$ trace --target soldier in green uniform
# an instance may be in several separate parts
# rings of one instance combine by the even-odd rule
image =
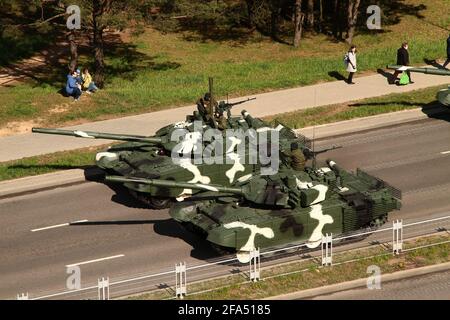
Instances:
[[[298,171],[302,171],[305,169],[306,159],[303,153],[300,149],[297,142],[296,144],[295,142],[291,144],[290,151],[285,151],[283,152],[286,157],[287,157],[290,167],[294,170]]]

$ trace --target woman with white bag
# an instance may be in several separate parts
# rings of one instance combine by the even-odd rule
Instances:
[[[352,45],[349,50],[346,54],[344,60],[346,67],[347,72],[349,72],[349,75],[347,81],[348,84],[355,84],[353,81],[353,76],[356,71],[357,73],[357,67],[356,50],[356,46]]]

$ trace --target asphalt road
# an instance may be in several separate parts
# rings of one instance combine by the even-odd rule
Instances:
[[[417,277],[403,279],[385,283],[381,283],[381,288],[369,290],[368,288],[361,288],[338,292],[331,294],[314,297],[313,300],[433,300],[437,299],[448,300],[450,299],[450,271],[445,272],[433,273]]]
[[[29,292],[32,297],[66,289],[66,265],[79,264],[81,268],[82,287],[96,283],[96,279],[102,276],[108,276],[112,279],[122,279],[135,275],[173,270],[175,263],[185,261],[189,265],[201,264],[217,257],[207,244],[187,232],[168,218],[167,210],[157,211],[144,209],[121,192],[99,183],[90,182],[79,185],[51,190],[18,197],[0,200],[0,298],[11,299],[19,292]],[[391,215],[390,219],[403,219],[407,221],[421,220],[450,214],[450,116],[446,115],[443,119],[431,119],[321,140],[316,143],[317,147],[339,144],[345,147],[330,152],[318,159],[331,158],[344,168],[353,170],[360,167],[403,190],[403,209]],[[50,227],[81,220],[88,220],[77,224]],[[198,271],[204,275],[213,269]],[[170,275],[167,281],[175,277]]]

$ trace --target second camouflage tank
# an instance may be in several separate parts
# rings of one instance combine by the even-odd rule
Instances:
[[[302,171],[282,167],[278,174],[267,176],[255,176],[243,183],[238,182],[229,187],[219,185],[143,179],[132,177],[107,177],[108,181],[121,183],[126,182],[131,184],[159,186],[174,189],[192,188],[202,191],[190,199],[174,204],[170,210],[171,217],[195,233],[202,236],[220,250],[231,251],[236,250],[240,262],[249,262],[250,252],[256,248],[265,248],[280,247],[303,242],[310,248],[318,248],[325,233],[344,234],[364,228],[377,228],[387,221],[389,212],[400,208],[401,193],[386,183],[359,170],[354,174],[341,169],[332,161],[327,161],[328,166],[318,169],[309,167]]]

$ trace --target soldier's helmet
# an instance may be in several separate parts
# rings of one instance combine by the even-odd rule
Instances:
[[[210,93],[208,92],[209,93],[205,93],[204,98],[205,101],[210,101],[211,97]]]

